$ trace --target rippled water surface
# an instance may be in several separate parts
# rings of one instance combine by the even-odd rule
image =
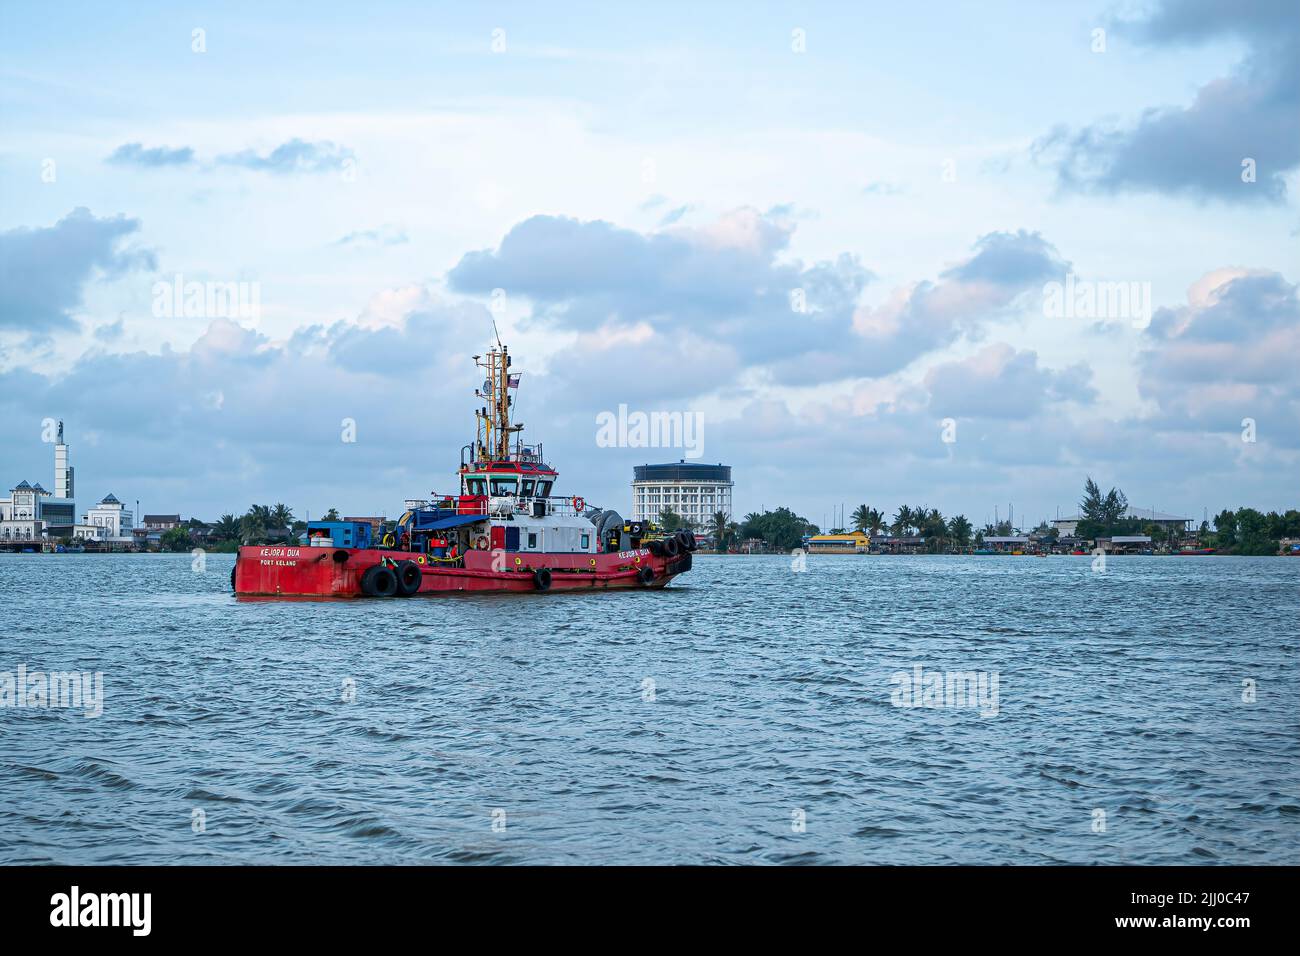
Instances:
[[[65,709],[0,708],[0,862],[115,863],[1296,863],[1300,844],[1300,559],[1114,557],[1099,575],[1086,557],[809,557],[807,573],[792,573],[789,558],[697,556],[694,569],[663,592],[331,602],[236,602],[228,592],[229,556],[211,556],[202,574],[183,556],[0,555],[0,669],[103,671],[106,703],[98,719]],[[999,678],[996,716],[968,707],[905,709],[891,705],[891,676],[919,664],[928,671],[984,671]],[[1256,681],[1256,701],[1243,702],[1243,680]]]

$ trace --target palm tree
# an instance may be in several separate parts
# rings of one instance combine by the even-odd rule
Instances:
[[[871,508],[868,515],[867,529],[873,537],[879,536],[885,526],[885,514],[877,509]]]
[[[710,530],[715,540],[715,552],[720,553],[725,553],[727,549],[729,530],[732,525],[727,514],[722,511],[717,511],[711,516]]]
[[[856,530],[865,532],[870,522],[871,509],[867,505],[862,504],[851,514],[851,519]]]
[[[277,503],[270,511],[270,523],[275,529],[284,528],[289,528],[293,525],[294,517],[292,510],[287,506],[282,503]]]
[[[948,522],[948,534],[959,546],[964,547],[968,544],[973,530],[971,523],[964,515],[957,515]]]
[[[253,504],[240,520],[240,535],[245,544],[257,543],[265,539],[268,528],[270,524],[271,510],[267,506]]]
[[[237,540],[240,536],[240,521],[232,514],[222,514],[213,527],[212,536],[217,541]]]
[[[911,508],[906,505],[902,505],[897,512],[893,523],[890,529],[894,535],[901,536],[910,533],[915,517]]]

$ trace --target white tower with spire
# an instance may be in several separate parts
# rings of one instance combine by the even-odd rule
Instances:
[[[68,463],[68,447],[64,441],[63,422],[59,420],[57,430],[57,438],[55,446],[54,489],[54,497],[69,500],[74,499],[74,470]]]

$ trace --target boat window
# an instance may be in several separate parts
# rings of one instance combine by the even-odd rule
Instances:
[[[548,480],[539,480],[538,485],[538,496],[543,497],[549,496],[552,482]]]
[[[495,477],[491,479],[492,496],[496,496],[515,495],[517,490],[517,481],[514,477],[508,478],[499,478]]]
[[[466,486],[470,495],[480,496],[486,494],[486,480],[482,477],[471,477],[466,479]]]
[[[581,534],[581,547],[585,552],[589,547],[589,534]]]
[[[534,549],[537,547],[537,532],[530,532],[528,535],[528,549]]]
[[[521,486],[521,495],[524,497],[532,497],[534,492],[534,487],[535,483],[533,479],[523,479]]]

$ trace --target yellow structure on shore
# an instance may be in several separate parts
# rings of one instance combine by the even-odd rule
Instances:
[[[866,554],[869,548],[870,538],[864,531],[852,531],[840,534],[824,534],[811,537],[807,543],[807,549],[810,554],[824,553],[829,554]]]

